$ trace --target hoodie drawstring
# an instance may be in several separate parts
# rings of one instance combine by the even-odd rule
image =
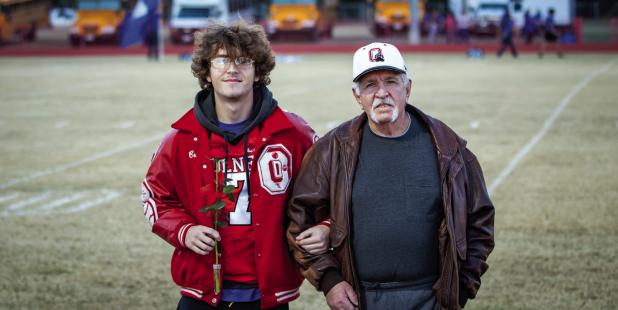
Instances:
[[[245,168],[246,176],[248,200],[248,205],[250,205],[249,203],[251,198],[250,183],[250,177],[249,170],[250,168],[248,158],[248,147],[247,149],[248,142],[248,138],[246,134],[245,134],[243,138],[244,144],[244,154]]]
[[[226,185],[227,181],[228,167],[227,169],[228,163],[229,152],[228,149],[228,143],[227,138],[224,138],[225,143],[224,144],[225,155],[224,166],[224,186]]]

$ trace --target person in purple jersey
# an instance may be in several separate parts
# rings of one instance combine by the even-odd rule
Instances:
[[[509,11],[508,8],[505,8],[504,13],[501,19],[500,26],[501,33],[500,35],[501,41],[501,45],[497,53],[497,57],[501,57],[505,50],[509,48],[513,57],[517,58],[518,54],[514,42],[514,38],[515,32],[514,23]]]
[[[533,16],[531,15],[529,10],[526,10],[524,14],[524,24],[522,30],[525,39],[525,43],[528,45],[532,43],[538,32],[538,25]]]

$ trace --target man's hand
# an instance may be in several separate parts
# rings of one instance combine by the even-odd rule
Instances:
[[[210,253],[213,249],[215,244],[215,240],[220,241],[221,239],[219,233],[215,230],[209,227],[204,226],[200,225],[196,225],[189,228],[186,234],[185,239],[185,246],[194,252],[201,255],[206,255]]]
[[[310,254],[317,255],[325,253],[328,249],[330,228],[324,225],[316,225],[300,233],[296,238],[296,243],[305,250],[309,252]]]
[[[329,291],[326,296],[326,300],[329,307],[333,310],[352,310],[358,308],[358,300],[357,296],[352,287],[349,283],[344,281],[337,284],[333,287]]]

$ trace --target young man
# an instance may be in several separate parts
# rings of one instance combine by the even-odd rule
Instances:
[[[155,154],[143,183],[144,213],[152,226],[152,231],[175,247],[171,265],[172,278],[182,289],[178,309],[287,309],[290,301],[298,298],[302,277],[295,262],[291,258],[285,239],[285,206],[303,156],[315,139],[315,133],[300,117],[282,110],[266,86],[270,83],[269,75],[275,64],[271,48],[261,27],[242,23],[226,26],[212,23],[205,31],[197,33],[191,68],[202,89],[196,94],[194,107],[174,123]],[[314,246],[324,243],[323,232],[328,229],[320,225],[305,233],[312,252],[317,253],[325,250],[325,246]],[[224,206],[215,222],[215,211],[200,211],[204,206],[224,202]],[[214,226],[222,219],[228,226]]]
[[[288,231],[288,240],[306,278],[324,293],[331,309],[458,309],[464,306],[468,298],[474,298],[480,286],[480,277],[488,268],[486,261],[494,246],[493,233],[494,208],[487,193],[481,169],[476,158],[466,147],[466,142],[444,124],[407,103],[412,88],[403,58],[395,46],[384,43],[372,43],[357,50],[353,59],[353,96],[364,113],[332,130],[317,142],[306,155],[294,188],[288,209],[291,221]],[[332,250],[324,254],[315,255],[298,246],[295,239],[299,232],[326,218],[332,221],[330,239]]]

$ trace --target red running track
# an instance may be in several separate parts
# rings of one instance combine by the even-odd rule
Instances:
[[[127,48],[122,48],[114,46],[106,46],[96,45],[77,48],[68,47],[34,47],[26,45],[9,45],[0,47],[0,57],[33,57],[56,56],[115,56],[146,55],[146,47],[138,46]],[[336,53],[351,54],[359,47],[371,41],[352,43],[320,43],[316,44],[306,43],[272,43],[275,54],[307,54]],[[499,46],[494,43],[485,43],[465,45],[449,45],[445,44],[431,45],[412,45],[401,43],[395,43],[403,53],[464,53],[471,47],[480,48],[487,54],[492,54],[496,52]],[[565,53],[618,53],[618,42],[616,43],[598,43],[561,45]],[[165,47],[165,55],[176,55],[191,53],[192,45],[180,46],[174,45]],[[517,45],[518,51],[522,53],[538,53],[538,45]],[[549,49],[545,53],[553,53]]]

